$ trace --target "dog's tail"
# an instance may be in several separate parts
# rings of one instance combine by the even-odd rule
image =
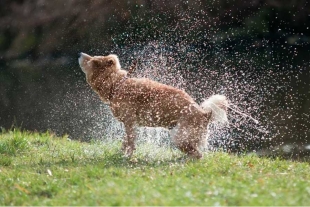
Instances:
[[[221,95],[212,95],[211,97],[206,100],[202,102],[200,106],[205,110],[203,111],[211,112],[211,121],[213,122],[217,122],[223,124],[228,122],[227,116],[227,112],[228,102],[225,96]]]

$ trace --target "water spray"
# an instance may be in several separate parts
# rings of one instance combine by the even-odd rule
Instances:
[[[229,106],[229,105],[234,106],[237,108],[235,105],[231,104],[228,105],[224,107],[226,107],[239,114],[250,119],[254,121],[255,124],[259,124],[259,121],[256,119],[255,119],[249,115],[246,114],[240,111]]]

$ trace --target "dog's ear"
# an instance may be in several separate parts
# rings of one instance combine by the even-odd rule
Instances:
[[[110,66],[114,65],[115,64],[115,60],[113,58],[109,58],[107,61],[107,65]]]
[[[107,55],[107,60],[106,64],[109,66],[113,66],[113,68],[117,69],[121,69],[121,66],[117,55],[111,54],[108,56]]]

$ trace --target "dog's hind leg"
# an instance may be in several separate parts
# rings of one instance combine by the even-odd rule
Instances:
[[[190,113],[180,119],[175,130],[176,132],[172,139],[174,144],[183,152],[187,154],[189,156],[193,158],[197,158],[198,159],[202,157],[202,155],[200,151],[199,152],[199,147],[203,144],[206,138],[206,134],[208,126],[209,119],[206,119],[205,115],[202,113]],[[193,109],[192,112],[196,112]]]
[[[124,123],[125,127],[126,135],[124,138],[122,145],[122,151],[123,151],[125,155],[130,157],[135,149],[135,140],[136,136],[135,131],[134,124],[128,124]]]
[[[186,124],[180,124],[176,130],[177,130],[175,134],[172,139],[175,146],[184,153],[185,153],[189,156],[196,159],[200,159],[202,156],[198,148],[199,148],[201,135],[200,131],[201,131],[199,128],[191,126],[186,126]]]
[[[202,155],[200,151],[199,153],[198,146],[193,145],[192,143],[184,142],[178,142],[176,143],[175,143],[178,148],[179,149],[183,152],[187,154],[189,157],[193,158],[198,159],[202,158]]]

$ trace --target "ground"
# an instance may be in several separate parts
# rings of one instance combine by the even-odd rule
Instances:
[[[219,205],[310,205],[310,168],[309,163],[283,160],[279,158],[271,159],[258,157],[254,154],[237,156],[221,152],[209,152],[200,160],[190,160],[176,150],[165,147],[158,147],[141,144],[137,146],[137,151],[131,159],[124,158],[119,150],[121,145],[119,141],[110,142],[97,141],[86,143],[70,140],[66,137],[57,137],[50,133],[41,133],[25,132],[16,129],[0,133],[0,205],[106,205]]]

